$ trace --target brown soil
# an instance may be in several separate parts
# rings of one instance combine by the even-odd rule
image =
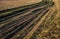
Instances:
[[[0,0],[0,10],[3,9],[11,8],[16,7],[27,5],[36,3],[42,1],[40,0]]]

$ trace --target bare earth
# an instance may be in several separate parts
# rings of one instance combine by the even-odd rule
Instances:
[[[42,1],[40,0],[1,0],[3,1],[0,0],[0,6],[1,4],[0,9],[0,10],[3,9],[11,8],[16,7],[27,5],[36,3]]]

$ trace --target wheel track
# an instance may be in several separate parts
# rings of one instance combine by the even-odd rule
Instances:
[[[45,8],[48,8],[52,6],[50,4],[48,4],[49,6],[48,7],[47,6],[43,8],[38,9],[37,7],[35,7],[35,5],[33,5],[33,7],[32,6],[24,9],[24,8],[20,11],[20,10],[14,11],[14,12],[12,12],[13,13],[15,12],[15,13],[17,13],[16,15],[15,14],[14,15],[12,14],[10,15],[10,14],[6,14],[4,18],[4,13],[2,12],[3,14],[2,15],[0,14],[1,18],[3,18],[2,21],[0,20],[0,22],[3,22],[1,23],[1,26],[3,26],[3,27],[0,27],[1,31],[0,31],[1,33],[0,33],[0,37],[1,39],[9,39],[13,37],[13,39],[15,34],[17,35],[17,33],[19,33],[19,31],[21,31],[20,34],[18,37],[16,37],[16,39],[18,38],[19,39],[23,39],[23,37],[25,37],[26,35],[28,35],[29,32],[32,30],[33,27],[34,27],[34,24],[33,23],[36,21],[37,22],[42,18],[42,16],[44,16],[49,9],[45,10]],[[28,12],[30,9],[32,10],[32,12],[30,14],[27,14],[25,12]],[[17,16],[19,18],[15,20],[13,18]],[[40,13],[38,13],[42,9],[44,10],[44,12],[42,11]],[[21,13],[25,13],[25,16],[23,14],[22,15],[20,15]],[[42,14],[40,17],[37,15]],[[39,18],[38,19],[34,21],[34,19]],[[10,19],[13,21],[9,22]],[[21,17],[18,16],[19,14]],[[8,13],[5,11],[5,13]],[[3,25],[2,25],[2,23],[4,23]],[[6,20],[3,19],[5,18]],[[37,9],[35,9],[35,8],[37,8]],[[25,11],[26,9],[27,11]],[[32,12],[34,13],[32,14]],[[6,19],[5,17],[7,17]],[[33,7],[34,7],[34,10]],[[39,6],[39,4],[38,5]],[[29,9],[29,8],[31,8]],[[36,11],[36,10],[38,10]],[[11,16],[9,17],[9,16]],[[5,23],[7,23],[5,24]],[[7,27],[7,26],[9,26]],[[26,34],[24,35],[24,34]],[[29,10],[28,9],[29,9]],[[22,12],[21,11],[22,11]],[[38,11],[38,12],[37,12]],[[21,13],[20,12],[21,12]],[[42,13],[43,13],[43,14]],[[12,19],[11,18],[12,18]],[[9,20],[8,19],[9,19]],[[13,19],[13,20],[12,20]],[[5,26],[5,27],[4,27]],[[28,31],[27,30],[28,30]],[[27,32],[26,31],[27,31]],[[26,32],[26,33],[25,33]],[[3,35],[2,34],[3,34]],[[22,34],[22,35],[21,35]],[[20,37],[19,37],[20,36]],[[19,37],[19,38],[18,37]]]

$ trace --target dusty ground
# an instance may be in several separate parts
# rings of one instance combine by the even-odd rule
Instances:
[[[0,0],[0,6],[1,4],[0,9],[0,10],[3,9],[11,8],[15,7],[22,6],[35,3],[42,1],[43,0]],[[58,10],[60,7],[60,0],[52,0],[56,3]]]
[[[0,10],[3,9],[11,8],[16,7],[27,5],[39,2],[42,0],[0,0],[0,6],[1,4],[0,9]]]
[[[60,11],[60,0],[52,0],[55,2],[57,9],[59,9]]]

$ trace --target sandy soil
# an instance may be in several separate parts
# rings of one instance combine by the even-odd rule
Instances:
[[[39,2],[43,1],[41,0],[0,0],[0,6],[1,4],[0,9],[0,10],[10,8],[21,6],[27,5]],[[55,3],[57,7],[57,9],[60,9],[60,0],[53,0]]]
[[[0,0],[0,6],[1,4],[0,9],[0,10],[3,9],[11,8],[15,7],[22,6],[35,3],[42,1],[43,0]]]
[[[53,0],[55,3],[58,10],[60,10],[60,0]]]

